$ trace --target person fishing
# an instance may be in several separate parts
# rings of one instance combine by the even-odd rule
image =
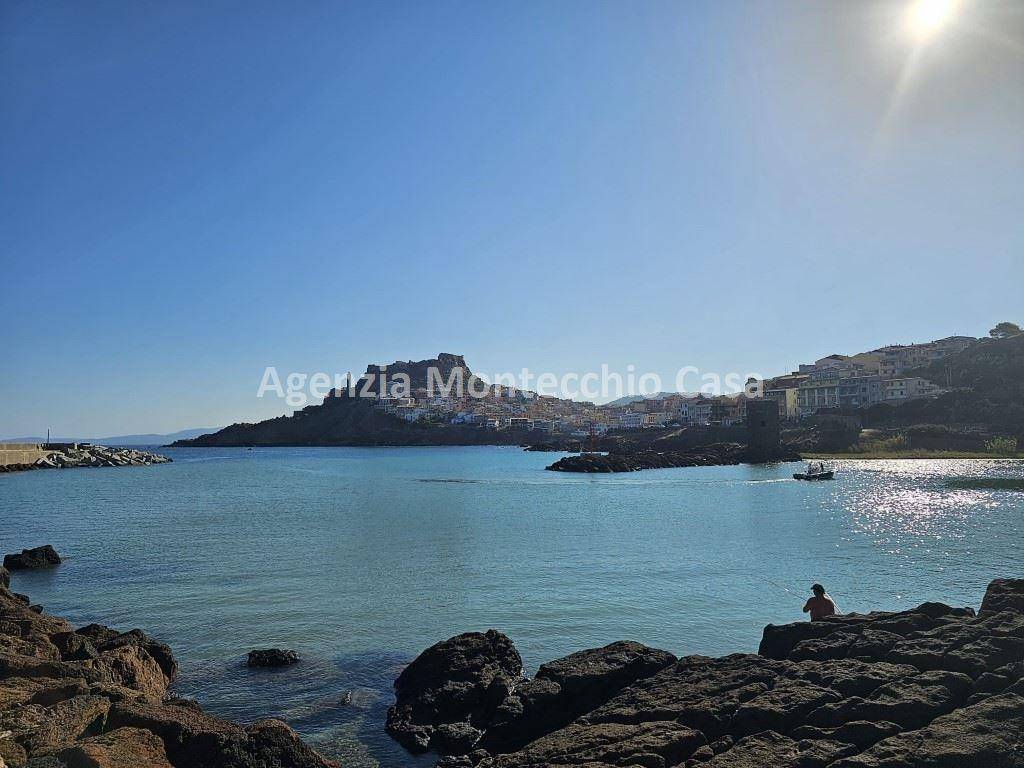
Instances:
[[[820,584],[816,583],[812,585],[813,597],[809,598],[802,609],[804,613],[809,613],[811,621],[819,620],[829,616],[837,615],[837,606],[830,596],[826,593],[825,588]]]

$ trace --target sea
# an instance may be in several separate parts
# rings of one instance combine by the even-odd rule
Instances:
[[[823,583],[843,612],[906,609],[928,600],[977,607],[991,578],[1024,575],[1024,492],[990,478],[1024,479],[1024,462],[1008,460],[853,460],[836,462],[834,482],[795,482],[796,463],[672,469],[613,475],[582,475],[544,471],[561,454],[525,452],[513,447],[411,447],[407,448],[167,448],[172,464],[144,467],[50,470],[0,475],[0,548],[5,553],[49,543],[66,559],[56,570],[14,574],[12,588],[77,624],[98,622],[123,630],[136,627],[171,645],[182,669],[174,691],[198,701],[210,712],[244,722],[279,716],[327,755],[359,768],[432,765],[435,759],[409,756],[383,732],[395,677],[422,649],[458,633],[496,628],[513,638],[530,675],[545,661],[626,638],[684,655],[756,652],[764,625],[799,621],[813,582]],[[279,670],[251,670],[244,665],[247,651],[265,646],[295,649],[301,663]]]

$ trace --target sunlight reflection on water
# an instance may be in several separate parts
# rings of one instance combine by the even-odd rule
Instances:
[[[1022,500],[1008,493],[992,490],[953,489],[946,487],[946,481],[953,478],[991,476],[1024,478],[1024,464],[1016,461],[984,460],[863,460],[838,463],[840,472],[872,473],[869,481],[843,485],[833,493],[834,507],[848,511],[854,530],[867,534],[881,545],[898,545],[888,551],[895,554],[943,539],[964,539],[972,533],[974,519],[986,510],[994,510],[1007,505],[1019,506]]]

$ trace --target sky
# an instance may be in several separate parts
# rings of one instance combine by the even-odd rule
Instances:
[[[821,356],[961,334],[984,335],[998,320],[1024,321],[1024,5],[1004,0],[954,0],[944,24],[925,34],[909,2],[748,0],[692,2],[231,2],[8,2],[0,10],[0,437],[45,434],[88,436],[175,430],[268,418],[291,410],[279,399],[255,396],[265,370],[359,374],[367,364],[459,353],[480,372],[625,370],[628,365],[673,379],[676,371],[781,373]]]

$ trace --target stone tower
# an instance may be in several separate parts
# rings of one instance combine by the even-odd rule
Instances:
[[[780,455],[781,451],[781,439],[778,403],[774,400],[758,398],[748,400],[746,404],[748,439],[748,446],[753,456],[762,460],[769,460]]]

